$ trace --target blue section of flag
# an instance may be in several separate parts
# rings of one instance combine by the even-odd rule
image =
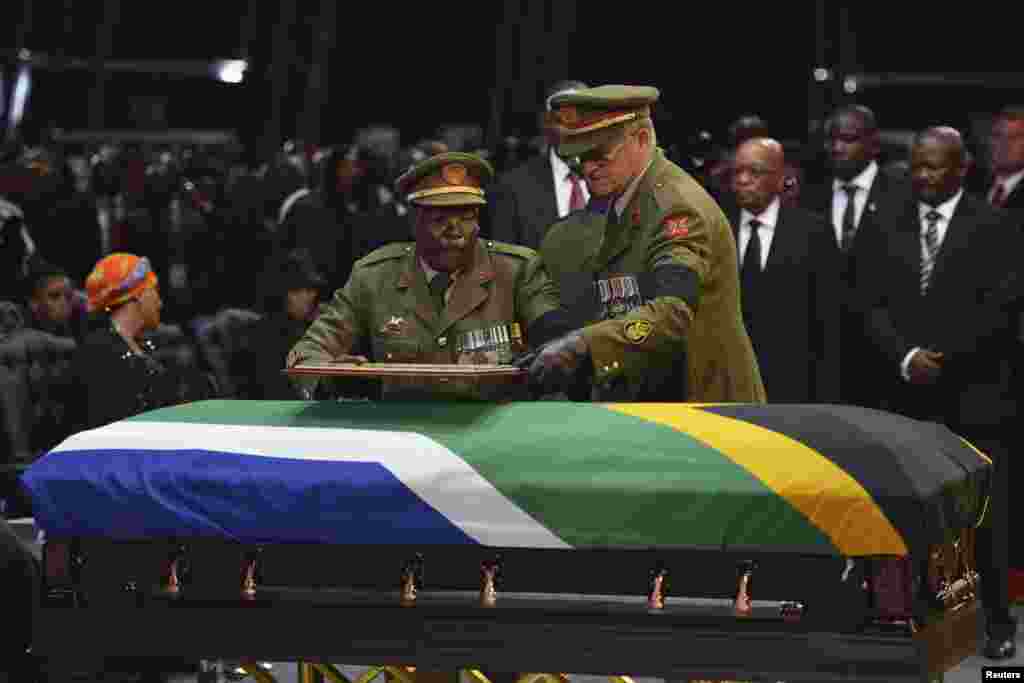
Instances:
[[[51,536],[100,536],[124,541],[158,536],[223,538],[245,543],[414,544],[473,544],[477,542],[416,495],[380,463],[291,459],[202,450],[159,451],[118,449],[50,452],[31,466],[21,479],[31,495],[36,523]]]

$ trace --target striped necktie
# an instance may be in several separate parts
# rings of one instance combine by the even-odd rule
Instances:
[[[938,222],[942,215],[933,209],[927,213],[925,217],[927,225],[924,235],[924,250],[922,254],[920,286],[922,296],[927,292],[939,247],[938,232]]]

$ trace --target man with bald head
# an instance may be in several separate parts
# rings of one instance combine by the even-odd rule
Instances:
[[[1013,656],[1016,624],[1008,609],[1007,576],[1008,520],[1008,454],[1016,447],[1017,406],[1010,388],[1010,363],[1015,335],[1015,311],[1020,301],[1019,256],[1022,247],[1020,233],[1004,213],[962,190],[968,164],[962,138],[954,128],[929,128],[916,136],[911,155],[912,199],[907,203],[900,222],[871,245],[876,258],[860,278],[866,285],[865,307],[869,335],[886,359],[882,368],[891,381],[883,407],[914,418],[944,423],[993,459],[995,466],[988,516],[978,534],[977,563],[982,576],[982,597],[987,617],[986,656],[997,660]]]
[[[829,242],[828,227],[824,219],[806,210],[784,206],[780,198],[785,189],[786,162],[782,144],[770,138],[758,137],[740,143],[735,152],[732,191],[736,204],[729,216],[736,238],[740,258],[741,298],[744,321],[756,353],[769,401],[779,403],[838,402],[838,312],[834,303],[839,282],[834,251]]]

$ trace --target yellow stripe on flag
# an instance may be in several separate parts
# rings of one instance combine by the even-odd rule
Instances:
[[[691,405],[650,403],[646,404],[602,404],[606,409],[658,423],[687,434],[713,448],[745,469],[801,513],[827,536],[841,553],[850,556],[873,555],[906,555],[908,551],[904,540],[865,489],[851,476],[819,452],[788,436],[754,424],[705,411]]]

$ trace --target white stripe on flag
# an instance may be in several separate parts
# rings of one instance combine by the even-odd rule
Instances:
[[[124,421],[72,435],[52,452],[70,452],[80,450],[167,450],[194,449],[297,460],[378,462],[424,501],[478,542],[490,546],[544,548],[566,548],[570,546],[508,499],[466,462],[441,444],[424,435],[408,432],[346,429]]]

